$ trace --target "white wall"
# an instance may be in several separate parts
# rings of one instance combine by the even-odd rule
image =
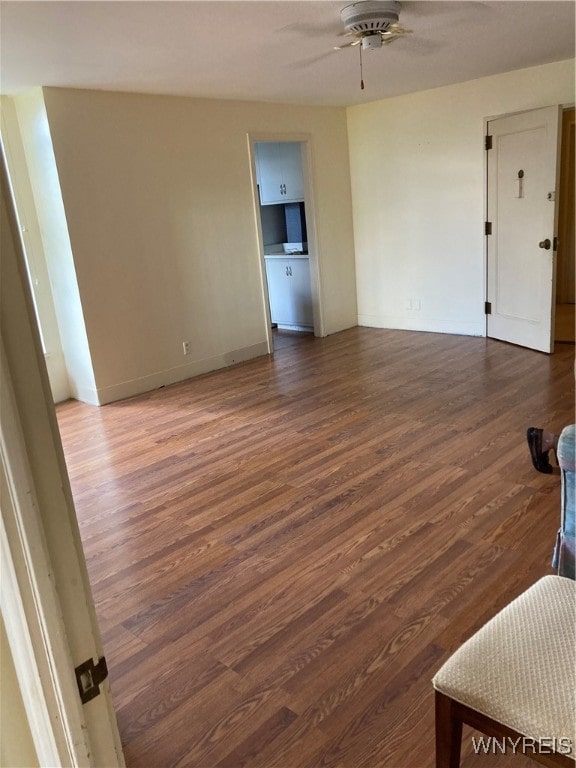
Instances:
[[[355,325],[357,316],[346,117],[345,110],[45,88],[44,96],[66,215],[99,402],[107,402],[267,352],[268,337],[247,136],[294,134],[309,136],[312,154],[312,176],[324,329],[327,334]],[[192,353],[183,357],[182,342],[191,341]]]
[[[82,303],[78,288],[61,193],[41,89],[35,89],[14,98],[27,166],[29,181],[35,204],[35,211],[42,236],[42,254],[37,250],[38,261],[45,259],[49,277],[61,344],[65,362],[70,393],[73,397],[92,403],[98,402],[90,352],[84,321]]]
[[[25,251],[32,292],[40,326],[45,359],[53,397],[56,403],[66,400],[71,396],[70,386],[63,352],[45,255],[42,233],[39,222],[30,177],[14,100],[7,97],[0,97],[2,142],[10,175],[11,187],[17,206],[22,241]]]
[[[483,226],[484,217],[485,153],[483,146],[485,118],[556,104],[569,104],[574,102],[574,61],[565,61],[348,108],[348,122],[354,223],[359,325],[479,335],[486,333],[483,310],[485,269]]]

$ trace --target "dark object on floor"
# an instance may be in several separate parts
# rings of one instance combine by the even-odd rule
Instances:
[[[552,474],[553,470],[548,458],[548,451],[544,452],[542,449],[542,434],[543,430],[535,427],[530,427],[527,431],[526,435],[532,461],[534,467],[537,471],[548,474]]]

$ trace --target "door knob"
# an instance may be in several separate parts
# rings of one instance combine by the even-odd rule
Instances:
[[[548,250],[551,248],[551,243],[550,239],[547,238],[539,243],[539,247],[543,249]]]

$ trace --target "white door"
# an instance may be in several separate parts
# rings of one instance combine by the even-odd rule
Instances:
[[[0,605],[29,728],[40,765],[116,767],[125,765],[107,679],[98,686],[102,648],[42,351],[25,272],[24,260],[5,168],[1,162],[1,183],[0,338],[0,483],[3,491],[0,524]],[[83,663],[90,661],[96,669],[76,673]],[[82,704],[79,688],[95,696]]]
[[[492,146],[488,151],[488,187],[487,198],[488,222],[492,230],[487,236],[487,299],[491,306],[487,318],[487,336],[549,353],[553,351],[553,318],[555,279],[555,254],[554,249],[559,133],[559,107],[550,107],[494,120],[488,122],[488,135],[492,137]]]

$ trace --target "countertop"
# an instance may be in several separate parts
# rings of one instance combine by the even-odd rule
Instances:
[[[296,253],[292,254],[288,253],[277,254],[279,253],[271,254],[266,254],[265,252],[264,256],[265,260],[300,259],[308,259],[309,257],[308,253]]]
[[[291,252],[285,252],[283,244],[264,245],[264,254],[265,258],[308,258],[308,252],[303,250],[295,250]]]

